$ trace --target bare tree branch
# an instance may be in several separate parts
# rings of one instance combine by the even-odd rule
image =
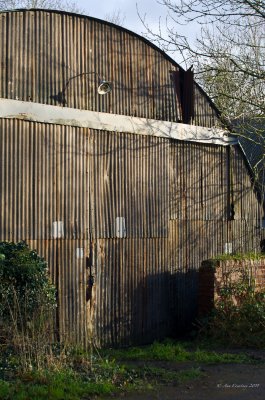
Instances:
[[[50,9],[67,11],[81,14],[84,13],[84,9],[80,8],[75,1],[69,0],[0,0],[0,10],[6,10],[22,8],[31,9],[31,8]]]
[[[234,129],[242,139],[242,145],[253,152],[251,163],[255,171],[257,180],[263,185],[263,194],[265,190],[265,52],[265,0],[159,0],[160,4],[167,9],[168,15],[165,23],[167,32],[154,32],[149,28],[146,17],[140,17],[146,29],[146,37],[154,42],[165,51],[177,53],[187,67],[193,63],[196,79],[214,102],[221,113],[221,117]],[[194,25],[201,27],[196,39],[190,40],[182,34],[183,25],[188,25],[191,30]]]

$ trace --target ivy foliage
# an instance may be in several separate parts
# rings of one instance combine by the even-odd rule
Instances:
[[[258,286],[253,278],[251,277],[250,270],[246,269],[241,270],[234,268],[223,279],[223,285],[219,290],[219,297],[215,304],[215,308],[206,320],[202,324],[201,333],[224,344],[249,347],[265,348],[265,291],[264,287]]]
[[[47,262],[43,258],[39,256],[35,250],[31,250],[25,242],[14,243],[10,242],[0,242],[0,321],[3,323],[13,322],[15,317],[19,317],[18,319],[22,325],[27,321],[31,321],[35,314],[41,309],[45,313],[53,309],[56,305],[56,295],[55,288],[51,283],[48,276]]]

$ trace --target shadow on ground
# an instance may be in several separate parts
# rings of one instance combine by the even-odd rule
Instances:
[[[116,400],[121,400],[125,398],[128,400],[224,400],[265,400],[265,351],[255,351],[249,354],[253,359],[253,364],[203,364],[191,362],[185,363],[163,363],[163,368],[167,368],[170,371],[185,370],[193,367],[199,368],[202,373],[201,377],[182,383],[170,382],[166,384],[159,382],[155,388],[144,393],[128,393],[115,397]],[[161,367],[161,363],[152,361],[151,366]],[[149,362],[145,362],[146,367]]]

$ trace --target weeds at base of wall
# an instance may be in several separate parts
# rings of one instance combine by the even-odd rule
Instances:
[[[0,359],[0,400],[6,400],[60,400],[77,400],[91,398],[95,396],[112,395],[123,392],[142,390],[151,390],[158,385],[176,385],[199,378],[203,375],[201,364],[222,363],[253,363],[253,359],[245,354],[238,354],[221,353],[200,348],[198,343],[167,340],[163,342],[156,342],[150,345],[123,349],[109,349],[98,351],[92,348],[88,350],[70,346],[55,346],[50,349],[55,353],[48,367],[36,369],[36,367],[26,370],[19,369],[19,354],[10,352]],[[186,362],[184,369],[180,368],[180,362]],[[175,361],[179,367],[175,370],[174,365]],[[191,363],[187,369],[187,362]]]
[[[49,399],[52,400],[77,400],[89,395],[104,395],[119,391],[125,388],[127,390],[136,385],[139,378],[136,372],[128,370],[114,362],[110,362],[95,356],[93,358],[93,364],[90,363],[91,358],[91,354],[81,354],[72,350],[63,357],[64,363],[61,362],[61,354],[50,363],[49,367],[38,369],[34,368],[22,371],[18,366],[19,362],[19,355],[11,354],[10,353],[4,368],[2,359],[0,375],[0,396],[1,400],[39,400]]]
[[[0,388],[0,400],[7,400],[67,400],[76,400],[96,395],[104,395],[132,389],[151,388],[150,380],[155,381],[158,375],[165,378],[167,371],[133,367],[121,365],[105,356],[101,357],[93,343],[92,337],[87,349],[78,348],[66,343],[54,343],[54,311],[56,307],[56,292],[48,277],[46,262],[35,251],[31,251],[25,243],[0,242]],[[170,376],[177,381],[197,377],[200,371],[192,371],[171,372]]]
[[[1,328],[2,336],[0,340],[0,400],[7,400],[74,400],[90,398],[95,395],[105,395],[125,391],[151,388],[158,383],[163,383],[169,381],[179,383],[202,376],[199,368],[193,368],[182,371],[168,371],[167,369],[150,366],[128,365],[122,362],[127,359],[171,361],[175,362],[190,361],[197,363],[226,362],[245,362],[245,358],[227,354],[219,354],[198,349],[191,351],[184,346],[177,342],[167,341],[163,343],[154,343],[148,346],[124,350],[114,353],[99,353],[93,345],[92,339],[88,349],[77,348],[65,343],[61,344],[51,343],[51,333],[53,325],[52,312],[54,305],[54,292],[45,277],[45,263],[37,257],[35,253],[29,254],[23,243],[17,248],[15,244],[15,259],[13,251],[9,245],[3,245],[5,253],[0,258],[0,267],[1,276],[0,295],[5,301],[1,303]],[[36,286],[31,284],[34,277],[42,281],[44,291],[40,297],[40,288],[36,291]],[[37,263],[37,269],[40,273],[40,278],[35,273],[34,263],[29,262],[32,256]],[[245,291],[238,287],[234,292],[240,299]],[[9,275],[11,262],[14,262],[11,281]],[[22,271],[26,275],[21,274],[22,260],[26,261]],[[27,282],[28,273],[31,278],[28,286]],[[226,292],[223,298],[230,298]],[[49,296],[44,296],[47,288]],[[16,261],[19,256],[23,258],[18,262]],[[252,293],[248,287],[247,294]]]
[[[199,322],[199,337],[210,339],[221,344],[243,347],[265,348],[265,289],[256,286],[255,281],[246,270],[231,269],[224,277],[224,284],[219,291],[219,298],[215,303],[215,307],[211,314]],[[237,279],[232,279],[235,272],[237,275]]]
[[[263,259],[265,258],[265,254],[263,253],[253,252],[249,252],[247,253],[236,253],[228,254],[230,253],[225,254],[221,254],[216,256],[212,258],[212,261],[219,261],[236,260],[240,261],[247,260],[258,260]]]
[[[111,395],[121,392],[152,390],[156,385],[167,384],[177,384],[186,382],[200,377],[202,373],[200,368],[191,365],[191,368],[182,370],[169,370],[166,368],[150,365],[144,365],[121,363],[112,357],[105,354],[100,355],[95,353],[91,359],[91,353],[78,348],[69,348],[65,352],[64,363],[59,363],[53,358],[54,363],[45,368],[28,370],[22,370],[18,368],[19,360],[19,355],[9,354],[4,368],[4,359],[0,360],[0,396],[1,400],[44,400],[77,400],[81,399],[94,398],[94,396]],[[163,350],[164,344],[155,344],[156,348],[161,347]],[[122,350],[122,357],[123,359],[128,350]]]
[[[198,343],[167,340],[161,342],[156,342],[150,345],[123,349],[108,349],[98,352],[94,349],[93,354],[80,348],[64,346],[63,357],[60,351],[61,347],[57,348],[57,357],[62,357],[64,363],[55,361],[49,367],[24,371],[19,370],[14,363],[18,356],[14,354],[9,358],[9,362],[13,359],[13,363],[7,364],[5,370],[0,368],[0,396],[1,400],[53,400],[74,400],[92,398],[98,395],[111,395],[121,392],[152,389],[158,385],[176,385],[200,378],[203,374],[200,364],[223,363],[252,363],[253,359],[244,354],[217,353],[213,351],[205,350],[198,347]],[[185,362],[184,370],[180,368],[180,362]],[[178,365],[175,370],[174,361]],[[187,369],[187,362],[191,363]],[[4,365],[2,360],[0,366]]]
[[[0,344],[4,353],[11,351],[12,354],[18,355],[19,364],[18,366],[22,371],[34,368],[41,369],[44,365],[48,365],[53,355],[50,348],[47,344],[52,337],[53,325],[53,313],[56,307],[56,292],[55,288],[51,283],[48,276],[47,264],[43,258],[39,256],[36,252],[29,249],[28,245],[24,242],[15,243],[9,242],[0,242],[0,328],[1,332],[0,339]]]

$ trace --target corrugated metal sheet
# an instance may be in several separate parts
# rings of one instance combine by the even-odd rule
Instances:
[[[9,240],[30,239],[53,239],[53,223],[57,221],[63,221],[64,227],[64,239],[88,238],[89,214],[89,203],[87,199],[89,191],[89,180],[84,179],[88,173],[88,145],[89,133],[88,129],[77,128],[27,122],[16,120],[10,120],[0,119],[1,153],[1,214],[6,217],[0,219],[0,238]]]
[[[169,159],[170,143],[167,139],[155,140],[157,138],[113,133],[107,136],[104,132],[92,131],[91,136],[90,165],[91,179],[90,195],[94,218],[92,222],[93,238],[112,238],[117,237],[116,230],[116,218],[124,218],[126,232],[124,237],[166,237],[168,228],[169,170]]]
[[[48,104],[63,105],[75,108],[172,121],[183,121],[186,117],[181,113],[181,109],[177,96],[173,73],[180,68],[173,60],[142,38],[122,28],[88,17],[83,17],[66,13],[34,10],[2,12],[0,20],[0,38],[1,42],[0,53],[0,97]],[[216,111],[205,95],[194,85],[195,94],[194,115],[190,123],[208,127],[218,124]],[[98,77],[92,71],[113,82],[113,91],[106,96],[97,95]],[[78,76],[88,72],[93,74]]]
[[[96,336],[102,339],[104,344],[128,344],[134,342],[142,343],[167,336],[172,332],[172,321],[175,315],[175,309],[170,304],[169,289],[172,277],[170,267],[167,262],[168,244],[167,239],[144,239],[98,240],[97,264],[96,269],[99,278],[96,296]]]
[[[221,146],[202,145],[129,134],[89,130],[82,128],[58,126],[8,119],[0,119],[1,162],[0,167],[0,240],[25,240],[49,262],[52,279],[58,288],[57,328],[61,338],[84,343],[90,340],[91,331],[98,344],[125,344],[146,342],[173,334],[189,327],[196,314],[197,272],[202,260],[224,252],[225,243],[231,243],[233,251],[239,251],[259,249],[261,236],[257,226],[262,211],[253,192],[248,172],[238,149],[231,150],[229,166],[226,149]],[[232,174],[229,198],[234,201],[235,220],[227,221],[228,175]],[[59,226],[61,220],[63,228],[62,237],[56,238],[59,232],[53,226]],[[117,233],[117,217],[121,227]]]
[[[239,150],[126,133],[120,133],[2,118],[0,124],[0,240],[25,240],[48,261],[52,279],[58,288],[57,332],[62,340],[86,343],[93,338],[99,345],[141,343],[181,332],[190,326],[196,314],[197,272],[202,260],[224,252],[225,247],[234,251],[259,250],[261,235],[259,227],[262,211],[257,201],[247,169]],[[90,18],[65,13],[35,10],[27,11],[2,12],[0,20],[0,97],[23,100],[140,117],[177,121],[183,119],[174,76],[179,67],[164,54],[139,36],[111,24]],[[194,83],[194,117],[190,122],[203,126],[215,126],[218,122],[215,109],[201,90]],[[97,75],[77,76],[84,72],[96,72],[113,82],[113,91],[106,96],[96,95]],[[189,115],[193,113],[192,105],[188,104]]]
[[[234,204],[235,220],[245,220],[260,221],[262,216],[260,208],[257,200],[258,198],[258,193],[254,189],[255,179],[250,180],[245,172],[246,168],[246,162],[238,148],[232,150],[233,153],[232,157],[230,174],[231,176],[231,200]],[[256,224],[259,226],[259,223]]]
[[[234,130],[238,133],[239,137],[239,142],[247,159],[252,170],[253,170],[255,182],[259,188],[259,189],[264,199],[265,189],[265,162],[264,158],[265,152],[265,128],[264,119],[260,118],[247,120],[239,121],[234,122]]]
[[[203,146],[190,143],[186,143],[181,146],[177,143],[171,145],[172,151],[171,155],[172,175],[171,207],[170,214],[170,219],[193,220],[213,220],[226,219],[226,195],[227,190],[226,183],[227,179],[226,174],[226,152],[224,148],[215,146]]]
[[[62,341],[78,343],[86,345],[91,339],[91,326],[93,314],[93,305],[91,297],[88,296],[89,286],[89,271],[87,268],[87,259],[89,247],[85,240],[58,239],[56,240],[26,240],[30,247],[37,250],[39,254],[47,260],[51,277],[57,288],[57,304],[55,328],[55,335]]]

